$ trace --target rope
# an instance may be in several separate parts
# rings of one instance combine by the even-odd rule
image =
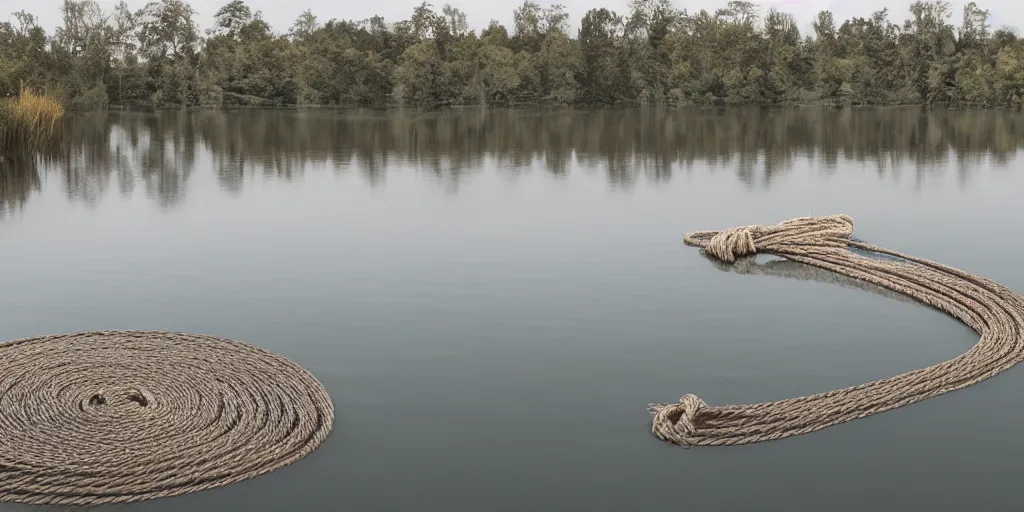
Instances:
[[[889,378],[819,394],[776,401],[742,405],[710,406],[696,396],[689,393],[673,404],[651,404],[652,432],[660,439],[677,445],[740,445],[798,436],[908,405],[976,384],[1008,369],[1024,360],[1024,298],[1011,290],[990,280],[944,265],[851,239],[855,222],[847,215],[797,218],[774,225],[737,227],[720,231],[698,231],[685,236],[685,244],[702,248],[702,253],[726,263],[743,262],[739,258],[757,253],[768,253],[888,289],[949,314],[977,332],[981,339],[969,351],[951,360]],[[860,255],[851,248],[877,256]]]
[[[212,336],[146,331],[104,331],[29,338],[0,345],[0,501],[42,505],[85,506],[133,502],[184,494],[217,487],[261,475],[300,460],[324,442],[333,426],[334,413],[331,399],[318,381],[295,363],[258,347]]]

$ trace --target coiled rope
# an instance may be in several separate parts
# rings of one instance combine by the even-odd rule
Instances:
[[[743,405],[710,406],[693,394],[684,395],[677,404],[651,404],[652,431],[659,439],[679,445],[740,445],[797,436],[911,404],[981,382],[1020,363],[1024,357],[1024,300],[1017,293],[988,279],[941,264],[851,239],[855,221],[846,215],[795,218],[775,225],[737,227],[720,231],[701,231],[687,234],[685,244],[702,248],[702,253],[726,263],[734,263],[741,257],[765,252],[891,290],[946,313],[966,324],[980,335],[978,343],[967,352],[951,360],[889,378],[819,394],[776,401]],[[852,248],[884,257],[872,257],[856,253]]]
[[[148,331],[105,331],[47,336],[18,340],[0,346],[0,501],[44,505],[85,506],[132,502],[184,494],[217,487],[261,475],[300,460],[324,442],[334,423],[333,405],[325,389],[311,374],[288,359],[247,344],[212,336]]]

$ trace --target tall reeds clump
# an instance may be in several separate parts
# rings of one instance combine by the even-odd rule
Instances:
[[[59,102],[45,95],[39,95],[23,87],[18,97],[12,100],[0,101],[0,156],[20,155],[35,152],[48,147],[56,142],[60,133],[60,122],[66,110]]]

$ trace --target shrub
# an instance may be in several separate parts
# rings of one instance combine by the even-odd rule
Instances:
[[[60,132],[59,122],[63,118],[65,111],[61,104],[48,96],[36,94],[24,87],[17,99],[0,102],[0,153],[5,154],[34,152],[55,142]]]

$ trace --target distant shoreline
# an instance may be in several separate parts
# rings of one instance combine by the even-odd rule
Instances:
[[[14,94],[21,81],[75,111],[103,109],[115,104],[141,110],[240,108],[389,108],[396,103],[422,109],[486,106],[505,108],[635,108],[644,104],[668,108],[733,106],[855,108],[908,107],[977,109],[1024,108],[1024,40],[1013,29],[992,27],[989,12],[972,1],[963,7],[963,23],[952,24],[953,5],[943,0],[916,1],[901,15],[884,10],[840,21],[827,9],[817,13],[811,33],[801,32],[793,16],[743,0],[730,1],[721,10],[690,12],[669,0],[634,0],[624,13],[597,6],[582,13],[578,30],[569,29],[567,8],[526,0],[515,8],[512,26],[494,21],[481,31],[469,30],[466,14],[450,4],[416,6],[407,19],[321,20],[309,9],[287,26],[275,26],[242,0],[227,2],[216,11],[212,29],[202,34],[196,22],[198,12],[187,0],[160,0],[133,12],[124,1],[111,8],[94,0],[61,3],[63,25],[48,35],[31,14],[20,10],[1,26],[0,96]]]
[[[207,107],[196,106],[184,107],[151,107],[135,105],[112,105],[96,109],[68,109],[68,113],[113,112],[218,112],[269,110],[294,111],[308,110],[313,111],[399,111],[424,112],[510,110],[552,112],[561,111],[636,110],[647,109],[669,111],[699,110],[703,111],[748,110],[816,109],[837,111],[854,110],[919,109],[925,111],[979,111],[1024,112],[1024,107],[1018,106],[965,105],[891,104],[786,103],[778,104],[721,104],[665,105],[649,105],[624,103],[616,104],[581,105],[524,104],[516,105],[471,105],[412,106],[392,103],[377,105],[227,105]]]

